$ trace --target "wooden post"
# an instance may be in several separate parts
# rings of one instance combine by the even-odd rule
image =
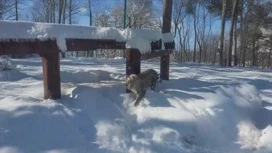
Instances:
[[[141,55],[141,54],[138,49],[131,48],[127,48],[126,51],[126,76],[129,76],[131,74],[138,74],[140,73]],[[127,88],[126,91],[127,93],[130,92]]]
[[[162,33],[166,33],[171,32],[171,28],[172,12],[172,0],[164,0],[163,17],[163,22]],[[169,71],[170,55],[163,55],[165,56],[161,56],[160,73],[160,78],[163,80],[169,80]],[[168,49],[170,48],[166,48],[164,49]]]
[[[163,55],[165,56],[161,56],[160,69],[160,78],[163,80],[169,80],[169,67],[170,59],[170,55]]]
[[[42,54],[42,61],[43,71],[44,89],[44,98],[47,99],[57,99],[61,97],[60,78],[60,66],[59,53],[57,50],[56,53],[46,53]]]

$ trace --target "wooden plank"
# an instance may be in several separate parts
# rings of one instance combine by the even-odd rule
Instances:
[[[68,38],[66,39],[67,51],[87,51],[97,49],[125,49],[125,43],[123,42],[116,42],[115,40],[111,40],[89,39],[80,39]]]
[[[99,39],[80,39],[68,38],[66,39],[67,51],[87,51],[97,49],[125,49],[125,42],[118,42],[112,39],[103,39],[105,40]],[[154,50],[161,49],[162,43],[161,39],[157,41],[151,42],[151,50]]]
[[[31,54],[35,53],[39,54],[48,53],[58,52],[58,50],[59,50],[57,45],[56,40],[53,39],[43,40],[42,41],[37,39],[7,39],[5,40],[0,40],[0,55],[14,55]]]
[[[151,53],[142,54],[141,59],[141,60],[145,60],[157,57],[168,55],[174,52],[172,51],[174,50],[168,49],[170,50],[162,50],[150,52]]]
[[[61,97],[61,93],[60,78],[60,65],[59,54],[58,52],[56,53],[50,53],[42,54],[42,63],[43,71],[44,89],[44,98],[47,99],[57,99]]]
[[[138,74],[140,73],[141,65],[141,54],[139,50],[137,49],[132,48],[128,48],[127,50],[126,48],[126,75],[127,77],[132,74]],[[130,92],[127,88],[126,91],[127,93]]]
[[[4,55],[29,54],[37,53],[38,54],[43,53],[47,53],[58,50],[58,47],[55,39],[40,40],[38,39],[8,39],[4,40],[0,40],[0,55]],[[80,39],[68,38],[66,39],[67,51],[88,51],[96,49],[125,49],[125,42],[118,42],[114,40],[110,40],[104,39],[106,40],[98,39]],[[151,42],[151,50],[157,50],[161,49],[162,44],[161,39],[157,41]]]

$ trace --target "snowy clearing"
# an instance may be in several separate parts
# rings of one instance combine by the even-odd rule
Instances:
[[[61,59],[61,74],[62,98],[58,100],[43,100],[43,89],[41,59],[37,58],[11,60],[14,68],[12,71],[0,71],[0,153],[85,153],[89,152],[104,153],[167,153],[251,153],[272,153],[272,94],[271,71],[233,68],[222,68],[214,66],[170,63],[170,81],[165,81],[159,85],[161,92],[154,92],[149,90],[139,107],[134,107],[132,101],[132,95],[124,93],[125,63],[123,59],[99,59],[71,58]],[[148,62],[142,62],[142,69],[153,68],[159,72],[159,64]]]

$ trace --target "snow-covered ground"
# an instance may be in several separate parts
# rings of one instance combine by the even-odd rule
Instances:
[[[62,98],[57,100],[44,100],[41,61],[39,58],[21,59],[12,60],[13,65],[16,69],[9,71],[0,71],[0,153],[7,153],[118,153],[224,153],[272,153],[272,71],[234,68],[222,68],[214,66],[170,63],[170,81],[165,81],[159,85],[160,92],[148,91],[140,106],[134,107],[132,103],[132,95],[124,93],[125,63],[124,59],[101,59],[67,58],[61,60]],[[159,63],[143,62],[142,69],[153,68],[159,71]]]

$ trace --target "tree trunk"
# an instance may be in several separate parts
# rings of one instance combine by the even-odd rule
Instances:
[[[256,49],[256,43],[255,39],[253,39],[252,46],[252,66],[256,66],[256,52],[255,47]]]
[[[56,4],[55,0],[52,0],[52,5],[51,3],[52,7],[52,11],[51,9],[52,15],[51,16],[52,20],[50,20],[54,23],[56,23],[56,17],[55,12],[56,8],[55,7],[55,2]]]
[[[237,8],[239,0],[234,0],[233,3],[232,15],[230,32],[229,33],[229,45],[228,60],[228,66],[231,66],[232,64],[232,55],[233,39],[233,31],[235,23],[237,16]]]
[[[89,25],[92,26],[92,13],[91,4],[91,0],[89,0]],[[125,55],[125,52],[124,53]]]
[[[45,17],[44,15],[45,19],[45,22],[50,23],[50,15],[51,11],[50,13],[51,9],[50,11],[51,8],[50,7],[46,7],[45,10]],[[50,6],[51,2],[50,0],[48,1],[50,2],[44,4],[46,5],[46,4]]]
[[[223,58],[224,42],[224,38],[225,26],[226,10],[226,1],[228,0],[223,0],[222,10],[222,14],[221,27],[220,42],[220,48],[219,52],[220,56],[220,65],[222,66],[224,65]]]
[[[62,24],[65,24],[66,20],[66,10],[67,0],[64,0],[63,5],[63,11]]]
[[[194,32],[195,36],[194,41],[194,47],[193,58],[193,62],[196,62],[196,52],[197,38],[197,34],[196,21],[197,20],[196,17],[197,19],[196,14],[196,9],[195,7],[194,18]]]
[[[15,20],[18,21],[18,0],[15,0]]]
[[[237,66],[238,65],[238,61],[237,48],[237,37],[238,39],[237,32],[237,17],[235,21],[234,34],[234,66]]]
[[[213,64],[217,63],[216,62],[216,60],[217,48],[216,49],[214,52],[213,57]]]
[[[246,24],[245,23],[243,13],[243,9],[244,11],[243,7],[241,7],[241,16],[240,14],[241,18],[241,44],[242,60],[242,66],[245,67],[246,65],[246,47],[247,49],[246,44],[246,38],[245,40],[246,36],[247,29],[248,29]],[[244,0],[242,0],[242,6],[243,4]]]
[[[181,34],[182,36],[181,31],[181,27],[177,27],[177,32],[178,30],[177,34],[178,33],[180,48],[180,62],[183,62],[183,57],[182,52],[184,49],[184,45],[182,41],[182,37]]]
[[[272,48],[270,48],[268,58],[267,67],[270,68],[271,66],[271,56]]]
[[[69,24],[72,24],[72,0],[69,0]]]
[[[60,24],[62,20],[61,21],[62,17],[63,5],[63,0],[59,0],[59,10],[58,14],[59,12],[58,19],[58,23]]]

